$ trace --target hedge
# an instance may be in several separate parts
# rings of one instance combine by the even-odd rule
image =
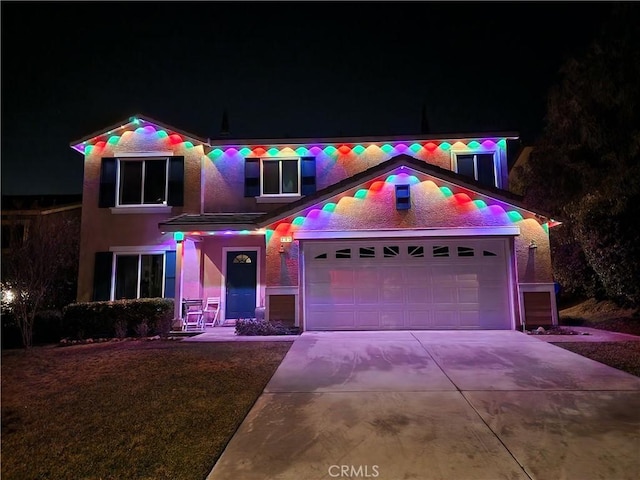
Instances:
[[[174,299],[158,298],[74,303],[64,307],[61,325],[61,332],[62,338],[80,339],[154,335],[167,336],[171,328],[174,310]]]

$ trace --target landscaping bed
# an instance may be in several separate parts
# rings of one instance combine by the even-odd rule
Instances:
[[[2,479],[48,478],[55,479],[192,479],[205,478],[290,347],[292,342],[254,342],[198,343],[159,340],[107,342],[66,346],[35,347],[30,350],[11,350],[2,352]]]

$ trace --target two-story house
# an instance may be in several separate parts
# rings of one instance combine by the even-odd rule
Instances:
[[[529,210],[508,189],[507,146],[518,134],[508,132],[356,138],[207,140],[139,115],[74,142],[70,145],[85,157],[78,301],[164,296],[176,298],[176,318],[180,318],[182,298],[221,297],[221,319],[253,318],[256,306],[265,306],[267,319],[289,320],[306,330],[474,329],[516,329],[525,324],[556,324],[557,319],[548,234],[555,222],[547,216]]]

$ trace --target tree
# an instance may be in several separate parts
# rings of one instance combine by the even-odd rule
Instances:
[[[639,208],[640,192],[640,36],[636,32],[640,10],[635,3],[615,5],[599,36],[582,55],[569,59],[560,70],[561,80],[549,93],[545,128],[520,176],[525,179],[525,202],[534,208],[553,213],[565,222],[566,234],[573,242],[573,248],[565,248],[565,257],[556,260],[568,275],[571,262],[583,255],[586,265],[582,272],[584,282],[593,283],[589,276],[594,273],[606,296],[623,304],[640,305],[640,252],[637,242],[640,237]],[[565,242],[564,248],[572,242]]]
[[[9,310],[13,316],[21,334],[23,345],[27,348],[32,346],[34,324],[37,314],[44,309],[58,309],[72,301],[75,294],[74,287],[77,278],[79,218],[61,215],[41,215],[30,220],[26,234],[21,241],[14,241],[10,251],[3,259],[3,271],[2,288],[3,310]]]

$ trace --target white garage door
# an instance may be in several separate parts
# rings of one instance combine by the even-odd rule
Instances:
[[[417,239],[304,241],[302,246],[304,255],[305,309],[305,330],[439,329],[511,329],[507,259],[507,240],[503,238],[450,238],[442,239]]]

